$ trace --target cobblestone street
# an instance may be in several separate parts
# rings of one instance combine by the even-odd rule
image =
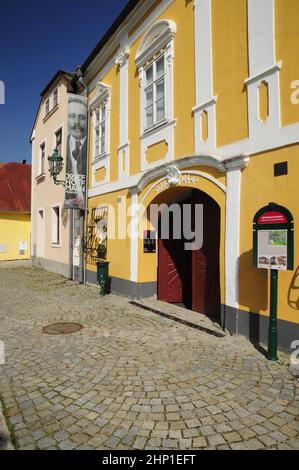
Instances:
[[[0,395],[15,447],[19,449],[261,449],[299,449],[299,392],[298,381],[283,363],[271,363],[245,339],[229,337],[217,338],[134,307],[125,299],[112,296],[101,299],[95,287],[79,286],[58,276],[26,266],[7,264],[0,264],[0,339],[5,342],[6,363],[0,366]],[[75,334],[51,336],[43,333],[43,327],[60,321],[82,323],[83,329]]]

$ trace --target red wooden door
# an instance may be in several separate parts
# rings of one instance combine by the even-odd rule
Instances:
[[[193,207],[193,224],[195,223],[194,216],[194,208],[195,204],[203,204],[203,247],[199,250],[189,251],[185,251],[185,239],[175,240],[171,236],[169,240],[164,240],[159,237],[158,256],[158,299],[170,303],[181,303],[195,311],[211,316],[219,316],[220,312],[220,285],[219,262],[220,232],[220,209],[216,202],[207,195],[195,189],[192,193],[191,203]]]
[[[219,262],[220,232],[220,207],[210,197],[203,193],[198,191],[193,191],[193,204],[203,204],[203,245],[201,249],[192,252],[192,310],[211,316],[219,316],[220,312],[220,285]]]
[[[171,303],[182,303],[183,283],[182,275],[178,261],[178,254],[180,250],[180,240],[164,240],[159,237],[158,264],[158,298],[159,300]]]

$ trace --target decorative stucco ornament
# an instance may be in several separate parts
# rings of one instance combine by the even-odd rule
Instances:
[[[175,166],[172,166],[168,169],[167,173],[166,178],[170,186],[173,186],[179,184],[181,179],[181,173],[179,169]]]
[[[127,61],[129,57],[129,50],[127,47],[120,52],[119,53],[115,60],[115,62],[117,65],[124,66]]]

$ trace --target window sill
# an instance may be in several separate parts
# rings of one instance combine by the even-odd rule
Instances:
[[[104,153],[100,155],[93,159],[92,163],[93,165],[96,164],[109,157],[111,155],[108,153]]]
[[[150,127],[145,129],[144,131],[144,135],[145,134],[154,130],[157,128],[158,128],[166,124],[169,121],[166,119],[164,119],[162,120]]]
[[[160,122],[154,126],[145,130],[144,133],[139,137],[142,139],[146,138],[149,136],[170,126],[175,126],[176,123],[176,119],[172,120],[165,120]]]
[[[45,123],[56,111],[57,110],[59,109],[59,104],[57,104],[53,109],[52,107],[52,111],[51,109],[48,114],[43,118],[43,123]]]
[[[35,178],[35,179],[37,183],[38,183],[45,180],[46,176],[46,173],[42,173]]]
[[[62,245],[60,244],[52,243],[51,246],[53,248],[62,248]]]

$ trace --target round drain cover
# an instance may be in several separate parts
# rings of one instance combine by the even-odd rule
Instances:
[[[70,322],[66,323],[57,323],[49,325],[43,328],[43,332],[46,334],[53,335],[63,335],[72,334],[77,332],[83,329],[83,325],[77,323],[73,323]]]

